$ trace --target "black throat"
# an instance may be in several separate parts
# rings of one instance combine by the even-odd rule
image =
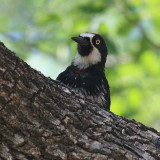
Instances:
[[[85,45],[81,46],[79,43],[78,45],[78,53],[82,56],[87,56],[91,53],[93,49],[92,45],[88,45],[84,46]]]

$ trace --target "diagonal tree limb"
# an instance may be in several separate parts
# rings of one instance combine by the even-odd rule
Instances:
[[[0,42],[0,159],[5,159],[10,160],[14,159],[29,160],[33,159],[38,160],[100,160],[113,159],[117,160],[132,159],[144,159],[149,160],[160,159],[160,133],[153,129],[135,121],[120,117],[110,112],[103,110],[98,104],[93,104],[91,100],[86,100],[75,93],[67,87],[58,82],[44,76],[29,66],[23,61],[17,57]]]

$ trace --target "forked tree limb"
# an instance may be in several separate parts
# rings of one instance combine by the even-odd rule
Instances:
[[[151,160],[160,159],[160,133],[153,129],[135,121],[120,117],[110,112],[104,110],[97,104],[92,103],[91,101],[79,96],[67,87],[58,82],[44,76],[29,66],[23,61],[17,57],[0,42],[0,159],[15,160],[13,159],[28,160],[81,160],[102,160],[113,159],[117,160],[134,159],[142,159]]]

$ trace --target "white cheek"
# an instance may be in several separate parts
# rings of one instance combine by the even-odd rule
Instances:
[[[91,44],[93,48],[92,52],[87,56],[82,56],[78,53],[77,53],[75,58],[73,62],[73,64],[79,68],[80,69],[84,69],[92,65],[96,64],[101,61],[101,55],[97,48],[95,48],[92,42],[92,39],[95,34],[89,33],[81,33],[80,36],[85,37],[89,37],[90,39]]]
[[[101,61],[101,55],[97,48],[93,47],[93,49],[91,53],[87,56],[82,56],[78,53],[77,53],[75,58],[73,62],[73,64],[79,68],[80,69],[84,69],[92,65],[96,64]]]

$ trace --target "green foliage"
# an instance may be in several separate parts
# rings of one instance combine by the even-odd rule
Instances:
[[[106,67],[106,75],[109,81],[111,89],[111,110],[115,113],[129,118],[133,118],[145,124],[160,130],[160,44],[159,0],[146,1],[136,0],[98,0],[83,0],[79,1],[69,0],[41,0],[37,1],[29,0],[25,1],[19,0],[1,0],[0,11],[0,40],[2,41],[19,56],[34,67],[41,71],[47,76],[54,78],[71,62],[76,53],[76,44],[72,42],[71,37],[83,32],[98,32],[104,36],[109,52]]]

